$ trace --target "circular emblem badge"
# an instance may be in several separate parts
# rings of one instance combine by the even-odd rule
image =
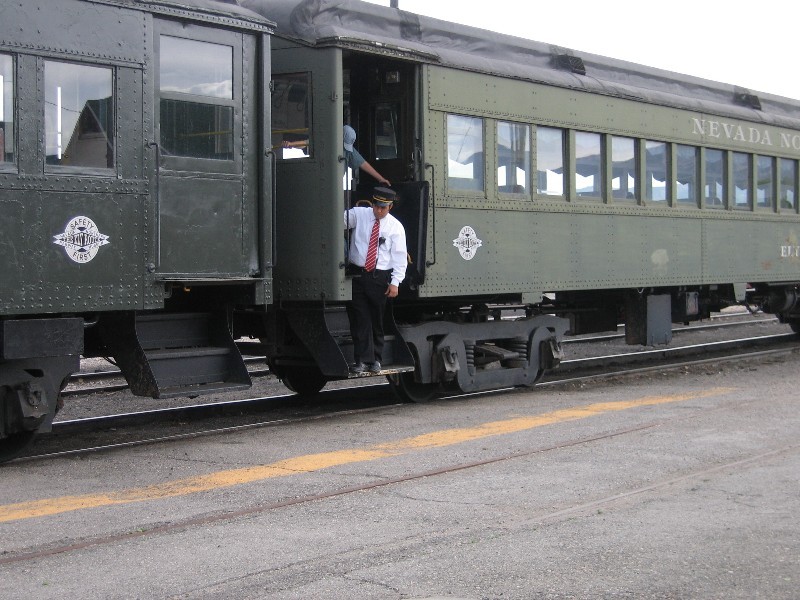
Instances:
[[[89,263],[96,255],[100,246],[109,244],[109,236],[100,233],[96,225],[90,218],[83,216],[76,216],[68,222],[63,234],[54,235],[54,244],[63,246],[68,257],[76,263]]]
[[[464,226],[461,230],[458,237],[453,241],[453,245],[457,248],[462,258],[466,260],[471,260],[475,255],[476,250],[482,246],[482,241],[477,236],[473,228],[469,226]]]

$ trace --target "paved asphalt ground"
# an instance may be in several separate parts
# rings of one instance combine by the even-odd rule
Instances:
[[[371,412],[67,458],[16,462],[0,468],[0,599],[64,598],[397,599],[451,598],[484,599],[650,598],[659,599],[792,599],[800,597],[800,441],[798,354],[777,359],[713,366],[570,387],[524,390],[386,408]]]

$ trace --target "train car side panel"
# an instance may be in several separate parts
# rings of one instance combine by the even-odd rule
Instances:
[[[522,290],[568,290],[641,287],[651,285],[656,278],[662,285],[682,285],[703,283],[701,235],[701,222],[696,219],[641,217],[567,212],[511,211],[490,211],[439,207],[436,212],[437,238],[450,242],[439,246],[436,265],[429,267],[429,275],[419,292],[422,297],[473,293],[490,295],[518,293]]]
[[[2,310],[18,313],[107,310],[142,306],[143,262],[135,263],[129,258],[146,254],[148,187],[142,173],[142,67],[145,60],[146,18],[143,13],[107,6],[87,12],[85,3],[66,1],[52,7],[60,17],[41,19],[43,4],[22,3],[3,25],[13,25],[16,30],[0,29],[0,52],[13,62],[17,76],[14,85],[14,103],[4,109],[19,115],[14,134],[17,141],[14,161],[4,163],[2,208],[7,231],[2,237],[6,251],[0,261],[2,276]],[[89,48],[79,41],[93,25],[90,16],[113,17]],[[31,26],[39,32],[35,37],[24,34]],[[4,11],[15,9],[6,2]]]
[[[104,6],[99,4],[91,5],[81,0],[60,0],[56,2],[42,2],[26,0],[15,2],[5,0],[0,7],[0,42],[21,50],[25,48],[39,52],[46,52],[54,56],[62,53],[83,55],[87,57],[102,57],[109,61],[118,61],[143,65],[145,61],[143,26],[148,17],[146,13],[113,6],[108,3]],[[91,35],[91,44],[86,44],[86,37]],[[96,27],[97,22],[102,22],[104,27]],[[113,20],[107,19],[110,14],[115,15]]]
[[[793,281],[800,278],[800,257],[797,252],[800,245],[800,223],[793,221],[787,222],[775,219],[751,220],[744,222],[740,219],[726,219],[703,221],[704,272],[709,283],[724,281],[754,282],[763,281],[777,282],[782,281]]]

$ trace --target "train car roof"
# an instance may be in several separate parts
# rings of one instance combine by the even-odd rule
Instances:
[[[239,0],[90,0],[101,3],[133,6],[157,13],[172,14],[188,16],[202,20],[212,20],[216,21],[225,20],[232,24],[263,30],[271,33],[276,25],[267,15],[245,8]]]
[[[760,92],[756,93],[731,85],[645,66],[625,61],[553,46],[543,43],[462,25],[357,0],[238,0],[240,4],[277,22],[276,36],[313,46],[334,46],[357,49],[466,70],[502,76],[622,98],[800,129],[800,101]]]

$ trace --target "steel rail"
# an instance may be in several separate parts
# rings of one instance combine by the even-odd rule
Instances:
[[[736,360],[745,360],[799,351],[795,334],[775,335],[665,349],[564,361],[567,372],[563,377],[558,370],[533,387],[551,387],[578,382],[632,374],[679,369],[690,366]],[[50,446],[62,439],[119,428],[142,426],[154,423],[167,425],[176,421],[200,421],[213,418],[231,418],[242,419],[261,412],[296,406],[298,398],[294,393],[256,398],[199,404],[61,421],[54,422],[52,433],[42,438],[42,444]],[[253,428],[300,422],[351,414],[355,411],[379,410],[388,406],[399,406],[396,402],[386,403],[388,383],[377,380],[375,384],[339,388],[320,392],[325,400],[314,400],[313,406],[326,406],[339,396],[345,404],[345,409],[332,408],[321,414],[266,420],[160,436],[73,449],[37,452],[35,445],[29,453],[11,462],[59,457],[164,442],[168,442]],[[451,399],[496,393],[514,388],[506,388],[473,394],[449,394],[441,398]],[[765,345],[778,342],[779,347],[745,352],[731,352],[739,349]],[[353,409],[351,403],[363,401],[368,394],[371,405]],[[710,347],[716,349],[712,356],[708,356]],[[695,358],[699,354],[706,355],[701,359]]]

